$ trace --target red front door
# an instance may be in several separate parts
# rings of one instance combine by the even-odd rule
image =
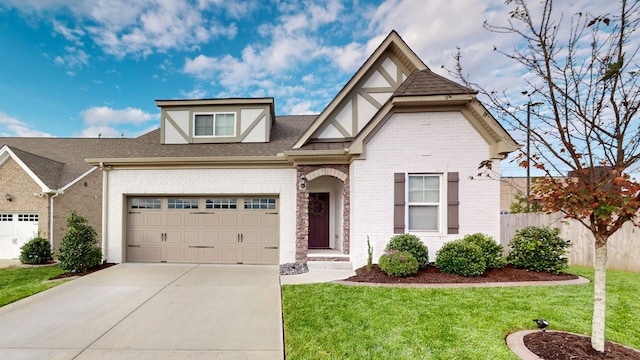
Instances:
[[[309,221],[308,236],[309,240],[308,247],[312,249],[329,248],[329,193],[309,193]]]

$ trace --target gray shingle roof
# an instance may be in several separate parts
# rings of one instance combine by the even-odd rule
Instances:
[[[393,95],[394,96],[418,96],[441,95],[453,95],[474,94],[478,93],[472,89],[468,88],[435,73],[428,69],[423,70],[416,70],[397,88]]]
[[[201,144],[164,145],[160,143],[160,128],[136,138],[131,139],[89,138],[0,138],[0,146],[7,145],[49,188],[58,189],[76,179],[92,167],[84,161],[88,158],[158,158],[248,156],[273,156],[288,150],[318,115],[303,115],[299,116],[278,116],[271,130],[271,141],[267,143]]]

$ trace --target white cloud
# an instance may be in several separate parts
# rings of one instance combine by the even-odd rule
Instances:
[[[3,6],[15,8],[32,16],[38,16],[48,19],[61,12],[70,12],[77,23],[71,26],[56,20],[52,20],[54,30],[76,45],[80,44],[82,36],[89,36],[105,53],[121,58],[128,55],[145,56],[155,52],[165,52],[171,50],[193,49],[216,38],[224,38],[233,39],[239,30],[234,22],[221,22],[218,17],[211,14],[222,12],[235,18],[241,18],[258,9],[258,1],[233,2],[225,1],[216,1],[126,0],[95,1],[91,0],[6,0]]]
[[[72,69],[79,69],[84,67],[88,65],[89,60],[90,56],[83,50],[72,46],[65,46],[66,55],[56,56],[53,61],[58,65],[66,67]]]
[[[85,34],[84,30],[78,29],[73,29],[69,28],[64,24],[58,21],[54,20],[53,23],[54,31],[60,34],[68,40],[74,43],[79,46],[83,45],[81,39]]]
[[[139,109],[131,108],[127,108],[119,110],[113,109],[109,107],[101,106],[103,107],[93,107],[82,111],[80,115],[86,125],[105,126],[111,124],[132,124],[137,125],[145,123],[156,118],[156,115],[145,112]]]
[[[2,136],[11,137],[54,137],[51,134],[37,130],[33,129],[27,124],[0,111],[0,128],[4,128],[5,131],[2,131]]]

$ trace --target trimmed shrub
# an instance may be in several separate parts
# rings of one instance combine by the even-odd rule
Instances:
[[[560,230],[557,228],[540,227],[530,226],[516,232],[509,245],[512,249],[507,257],[507,261],[515,266],[515,267],[539,272],[548,272],[556,274],[560,273],[567,268],[568,259],[565,256],[567,248],[571,246],[570,242],[559,237]]]
[[[390,276],[399,277],[406,277],[415,275],[418,271],[419,267],[418,262],[414,256],[408,251],[393,250],[384,253],[379,260],[379,266],[384,272]]]
[[[35,237],[24,244],[21,248],[19,259],[21,263],[26,264],[44,264],[53,259],[52,258],[51,246],[48,240],[40,237]]]
[[[92,267],[99,265],[102,259],[102,252],[96,241],[97,237],[97,233],[91,226],[87,224],[87,219],[73,211],[71,215],[67,220],[68,231],[63,238],[59,250],[58,259],[60,262],[60,266],[63,270],[71,272],[83,272]]]
[[[414,258],[418,261],[419,269],[424,269],[428,267],[429,261],[428,248],[424,244],[417,236],[410,234],[401,234],[393,236],[385,248],[385,252],[389,252],[393,250],[407,251],[412,254]]]
[[[460,275],[468,277],[479,276],[483,274],[486,267],[481,248],[473,243],[460,239],[443,244],[445,245],[436,253],[436,264],[441,272]]]
[[[473,244],[479,247],[482,251],[483,257],[485,261],[485,269],[501,268],[505,266],[506,262],[503,253],[503,247],[494,240],[491,236],[480,233],[465,235],[462,240]]]

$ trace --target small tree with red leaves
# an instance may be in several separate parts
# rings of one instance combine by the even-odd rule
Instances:
[[[638,54],[640,46],[638,27],[640,20],[640,0],[620,0],[606,4],[612,13],[591,15],[587,6],[580,12],[567,17],[555,13],[552,0],[528,4],[526,0],[506,0],[507,5],[512,6],[507,24],[500,26],[485,24],[487,30],[518,37],[520,46],[510,50],[494,49],[521,66],[525,87],[519,92],[489,91],[469,81],[462,71],[460,56],[458,52],[456,74],[469,86],[476,87],[488,99],[489,106],[508,127],[527,135],[533,149],[519,154],[519,164],[524,167],[532,167],[547,175],[536,179],[531,198],[547,212],[563,212],[566,217],[575,219],[589,229],[595,238],[595,254],[594,307],[592,325],[592,348],[604,352],[607,240],[626,222],[637,222],[640,205],[640,184],[629,175],[637,169],[640,158],[640,120],[638,114],[640,103]]]

